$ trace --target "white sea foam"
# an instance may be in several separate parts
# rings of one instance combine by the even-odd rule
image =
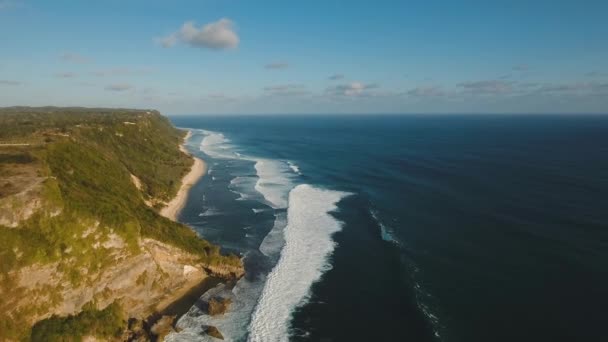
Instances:
[[[289,193],[288,223],[284,230],[285,245],[282,249],[280,259],[269,275],[264,288],[253,315],[249,328],[249,340],[254,342],[261,341],[288,341],[288,325],[293,310],[304,302],[309,295],[311,285],[319,279],[324,271],[328,269],[327,259],[335,246],[331,235],[341,229],[341,223],[328,213],[335,210],[337,202],[349,194],[342,192],[320,189],[304,184],[296,187]]]
[[[238,157],[232,149],[235,147],[230,144],[230,140],[223,135],[222,133],[204,130],[201,130],[204,135],[205,135],[201,142],[200,146],[200,150],[206,154],[214,158],[229,159],[233,158]]]
[[[230,191],[240,196],[236,200],[248,200],[256,197],[257,193],[254,188],[256,180],[254,177],[239,176],[234,178],[230,181],[229,188]]]
[[[385,241],[393,243],[397,245],[401,245],[400,244],[398,240],[394,235],[392,229],[384,224],[379,217],[378,211],[374,209],[371,209],[370,212],[371,215],[378,224],[380,228],[381,238]]]
[[[199,213],[199,217],[205,217],[212,216],[216,216],[222,214],[220,213],[222,212],[215,208],[208,208],[208,209],[201,213]]]
[[[297,173],[299,170],[296,165],[290,162],[286,163],[281,161],[270,159],[247,156],[235,151],[235,146],[231,144],[229,139],[225,137],[222,133],[204,130],[200,131],[206,136],[201,140],[200,150],[213,158],[228,159],[237,159],[250,161],[256,163],[254,165],[258,178],[254,188],[258,192],[263,196],[267,203],[274,208],[287,208],[287,195],[294,185],[291,178],[294,175],[288,170],[291,170]],[[245,182],[247,177],[237,177],[231,181],[231,190],[241,196],[237,200],[250,199],[250,195],[242,189],[250,187],[239,187],[237,182]]]
[[[240,154],[235,146],[221,133],[209,131],[200,131],[204,136],[200,144],[200,150],[211,157],[219,159],[234,159],[253,162],[257,177],[248,175],[240,175],[231,180],[229,190],[240,195],[238,199],[260,200],[275,209],[287,208],[290,204],[295,204],[295,212],[291,209],[275,211],[275,220],[273,228],[260,245],[259,249],[273,265],[278,265],[280,257],[284,262],[272,271],[273,282],[266,283],[267,277],[263,271],[254,282],[246,277],[239,280],[234,289],[230,291],[233,302],[229,311],[221,317],[210,317],[205,315],[194,317],[186,315],[181,318],[178,325],[182,332],[170,335],[169,341],[196,341],[207,340],[206,336],[201,336],[201,327],[205,324],[217,326],[227,341],[242,341],[248,333],[248,326],[257,331],[252,336],[253,341],[274,341],[274,337],[286,338],[287,326],[291,312],[307,295],[310,287],[329,266],[325,260],[334,247],[331,234],[340,229],[340,224],[327,213],[335,208],[335,203],[346,194],[339,192],[318,189],[304,185],[294,189],[296,177],[300,172],[298,166],[291,162],[260,158]],[[274,322],[276,317],[280,318],[275,323],[283,327],[277,334],[266,335],[265,324],[269,320]],[[281,280],[287,278],[300,278],[297,286],[290,288],[291,281],[281,285]],[[258,301],[262,296],[263,291],[272,291],[272,289],[282,290],[276,297],[267,292],[263,301]],[[278,313],[269,312],[276,305],[276,301],[280,301],[279,307],[287,306]],[[284,230],[288,221],[290,215],[290,228],[293,232],[284,237]],[[257,322],[252,322],[254,308],[256,312]],[[301,267],[292,265],[292,260],[297,260]],[[285,244],[286,237],[291,237],[291,243]],[[247,232],[246,237],[253,236]],[[245,231],[252,227],[244,227]],[[283,303],[284,296],[287,300]]]
[[[290,161],[287,161],[288,166],[291,168],[293,172],[299,175],[301,175],[301,173],[299,167],[297,165]]]
[[[263,281],[250,282],[245,278],[241,278],[232,290],[226,289],[225,285],[222,284],[213,289],[206,292],[200,299],[206,301],[213,297],[220,295],[225,298],[229,298],[233,301],[227,312],[222,315],[216,316],[207,315],[195,306],[192,307],[187,314],[182,316],[178,321],[176,325],[180,331],[179,333],[171,333],[164,340],[168,342],[217,341],[217,340],[203,333],[203,327],[209,325],[217,327],[224,337],[224,341],[243,341],[247,333],[246,327],[249,321],[258,296],[261,291],[263,285]]]
[[[286,208],[288,203],[287,199],[289,192],[293,187],[293,183],[289,177],[289,172],[285,163],[279,161],[268,159],[260,159],[256,161],[255,166],[256,172],[259,178],[255,186],[256,190],[263,195],[267,202],[274,208]]]
[[[260,252],[261,252],[269,258],[274,265],[278,260],[281,250],[285,243],[283,231],[287,223],[287,214],[285,210],[281,212],[275,212],[275,219],[273,227],[263,240],[259,247]]]

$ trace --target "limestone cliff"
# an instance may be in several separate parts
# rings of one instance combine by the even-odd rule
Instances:
[[[220,248],[201,239],[189,228],[160,216],[157,209],[148,204],[167,202],[178,190],[182,176],[190,169],[193,160],[177,148],[185,133],[174,128],[168,120],[155,111],[93,109],[75,108],[36,108],[15,107],[0,109],[0,244],[0,341],[35,339],[43,335],[45,340],[61,340],[62,333],[91,339],[111,336],[120,340],[120,329],[125,328],[129,317],[143,318],[162,309],[208,276],[227,278],[240,277],[244,270],[238,257],[221,255]],[[98,327],[95,320],[108,320]],[[29,332],[33,325],[37,331]]]

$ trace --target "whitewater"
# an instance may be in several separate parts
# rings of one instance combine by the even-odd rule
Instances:
[[[222,133],[204,130],[192,130],[195,135],[203,136],[200,145],[200,151],[216,160],[243,160],[252,162],[255,175],[242,175],[231,178],[228,189],[240,196],[236,200],[254,200],[269,206],[274,212],[274,225],[262,241],[257,252],[246,253],[245,258],[264,260],[274,266],[269,272],[259,274],[256,279],[241,278],[232,289],[221,285],[206,293],[201,299],[206,300],[216,295],[233,300],[230,308],[222,317],[210,317],[194,305],[188,313],[181,317],[176,326],[182,331],[168,335],[166,341],[204,341],[212,339],[204,335],[204,326],[213,325],[221,331],[226,341],[286,341],[289,337],[289,324],[293,311],[307,300],[311,287],[329,267],[328,258],[335,246],[332,235],[341,229],[341,223],[329,213],[337,209],[336,204],[349,193],[318,188],[308,184],[300,184],[302,174],[298,166],[291,161],[255,157],[246,155]],[[202,212],[200,216],[218,215],[220,209],[212,208]],[[256,214],[267,210],[261,209],[251,209]]]
[[[261,341],[287,341],[289,336],[288,331],[290,316],[294,309],[307,298],[311,285],[321,277],[322,273],[328,269],[327,258],[336,245],[330,236],[341,229],[341,223],[328,213],[336,209],[336,203],[348,194],[343,192],[318,189],[306,184],[302,184],[294,188],[289,195],[289,205],[287,223],[284,233],[285,244],[282,250],[280,259],[268,277],[261,297],[252,318],[249,330],[249,340],[254,342]]]

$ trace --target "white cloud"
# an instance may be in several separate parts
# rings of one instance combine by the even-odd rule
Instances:
[[[445,95],[445,92],[439,87],[435,86],[425,87],[421,86],[412,89],[407,92],[407,95],[415,97],[440,97]]]
[[[111,91],[115,91],[120,92],[130,90],[134,88],[132,85],[128,84],[120,83],[122,84],[112,84],[105,87],[105,90]]]
[[[364,96],[372,96],[375,94],[369,91],[373,89],[380,87],[376,84],[365,84],[361,82],[351,82],[353,83],[337,85],[327,88],[326,93],[330,95],[337,96],[355,97]]]
[[[92,61],[92,59],[76,53],[66,52],[59,57],[65,62],[80,64],[88,63]]]
[[[72,72],[61,72],[63,73],[58,73],[54,75],[55,77],[60,78],[72,78],[77,77],[77,74]]]
[[[267,64],[265,66],[266,69],[285,69],[289,67],[289,64],[284,62],[275,62]]]
[[[148,68],[133,69],[129,68],[113,68],[111,69],[97,70],[92,72],[92,75],[99,77],[112,76],[116,76],[137,75],[142,75],[152,73],[153,71],[152,69]]]
[[[573,83],[551,84],[545,84],[536,89],[541,92],[554,93],[584,93],[582,92],[591,93],[603,93],[608,92],[608,83],[592,82],[582,82],[578,83]]]
[[[306,90],[305,86],[301,84],[286,84],[284,85],[278,85],[265,87],[264,90],[267,94],[272,95],[288,96],[303,95],[309,94],[310,92]]]
[[[521,64],[517,65],[514,65],[512,69],[516,71],[525,71],[529,70],[529,65],[525,64]]]
[[[590,77],[603,77],[608,76],[608,73],[599,71],[592,71],[585,73],[585,76]]]
[[[19,85],[23,84],[22,82],[11,80],[0,80],[0,85],[18,86]]]
[[[240,41],[234,27],[234,23],[230,20],[226,18],[222,18],[215,22],[212,22],[198,28],[194,22],[190,21],[183,24],[180,30],[162,38],[156,40],[165,48],[171,47],[180,42],[184,43],[193,47],[216,49],[229,49],[236,48]]]
[[[513,82],[511,82],[500,80],[482,80],[478,81],[474,81],[464,82],[457,85],[457,86],[465,89],[465,90],[474,94],[502,94],[511,93],[513,90]]]
[[[222,102],[226,103],[231,102],[238,102],[239,98],[227,95],[223,93],[219,92],[215,93],[211,93],[203,97],[203,99],[208,100],[206,99],[217,102]]]

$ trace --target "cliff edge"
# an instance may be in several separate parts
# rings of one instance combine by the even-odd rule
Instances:
[[[182,178],[191,168],[193,159],[178,149],[185,133],[175,128],[158,111],[146,110],[11,107],[0,109],[0,242],[0,341],[36,339],[43,336],[45,340],[60,340],[62,336],[84,336],[120,340],[129,318],[141,319],[160,310],[208,276],[227,278],[240,277],[244,271],[239,257],[222,255],[219,248],[198,237],[190,228],[163,217],[157,212],[176,195]]]

